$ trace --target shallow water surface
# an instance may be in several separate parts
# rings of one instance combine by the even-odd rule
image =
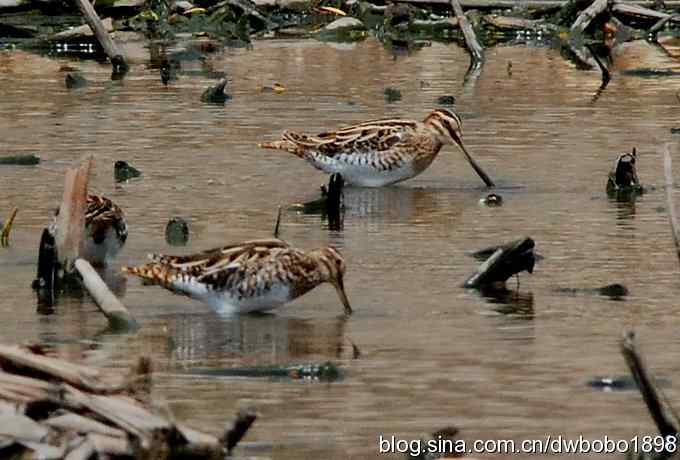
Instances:
[[[90,364],[124,369],[140,355],[151,355],[156,367],[154,397],[168,404],[178,419],[217,434],[239,406],[251,404],[262,414],[246,438],[245,455],[287,459],[378,458],[378,435],[412,439],[449,425],[459,426],[465,439],[542,439],[544,435],[619,439],[655,431],[637,392],[598,392],[585,385],[594,376],[627,373],[618,346],[623,328],[635,326],[650,367],[673,382],[666,394],[679,405],[680,341],[677,331],[680,268],[675,257],[665,208],[661,146],[678,140],[669,133],[677,125],[679,80],[629,76],[623,70],[634,67],[679,68],[677,61],[648,44],[631,44],[613,54],[613,81],[600,93],[599,72],[578,70],[551,47],[500,46],[490,49],[480,77],[463,83],[469,57],[458,46],[438,44],[396,55],[371,39],[355,45],[281,40],[255,42],[252,49],[225,49],[199,61],[184,62],[177,80],[164,88],[144,46],[127,44],[134,61],[127,78],[112,83],[108,65],[13,52],[0,52],[0,152],[36,152],[45,160],[38,167],[0,167],[0,212],[4,217],[12,206],[20,207],[10,249],[0,249],[0,337],[3,342],[48,342],[57,355]],[[487,191],[458,151],[448,146],[422,176],[388,189],[346,189],[346,215],[342,230],[330,230],[322,216],[284,212],[281,236],[302,249],[335,244],[347,258],[346,288],[356,314],[345,320],[333,287],[323,286],[272,314],[221,318],[201,304],[117,275],[119,265],[143,262],[147,252],[185,253],[255,237],[270,237],[277,207],[315,199],[325,177],[290,154],[257,149],[256,142],[275,139],[283,129],[317,131],[381,116],[422,118],[442,95],[455,95],[469,150],[497,183],[505,205],[491,209],[478,204]],[[106,278],[143,325],[139,332],[127,337],[105,333],[105,322],[88,297],[63,296],[52,312],[37,307],[31,287],[40,233],[60,199],[65,168],[86,153],[96,156],[96,169],[90,188],[110,197],[126,210],[131,238]],[[477,264],[468,252],[529,235],[545,259],[496,299],[459,287]],[[336,360],[344,370],[344,378],[335,384],[228,377],[186,376],[189,369],[314,362]],[[618,153],[637,147],[640,179],[651,189],[633,202],[608,199],[604,193],[606,177]],[[233,99],[223,106],[201,104],[200,95],[218,72],[227,72]],[[192,237],[186,249],[166,246],[164,226],[172,215],[190,220]],[[567,295],[557,288],[590,288],[617,282],[627,286],[631,294],[621,302],[588,294]],[[113,161],[127,160],[144,172],[144,177],[118,186],[113,182]],[[73,92],[64,88],[64,63],[81,69],[91,85]],[[401,90],[402,100],[387,104],[383,92],[387,86]],[[289,88],[282,94],[257,90],[276,81]],[[362,351],[354,360],[351,342]]]

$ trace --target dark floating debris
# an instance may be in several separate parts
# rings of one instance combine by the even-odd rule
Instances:
[[[114,178],[116,182],[124,182],[128,180],[142,175],[141,171],[132,166],[128,162],[121,160],[117,160],[114,165]]]
[[[395,88],[389,87],[387,87],[384,91],[385,100],[389,103],[400,101],[402,98],[402,94],[400,90]]]
[[[440,105],[451,106],[455,105],[456,101],[454,96],[450,95],[446,95],[438,97],[437,102]]]
[[[640,184],[637,173],[636,161],[637,159],[636,148],[633,148],[632,153],[625,153],[618,156],[613,169],[609,174],[606,189],[608,195],[627,194],[635,195],[643,193],[643,188]]]
[[[188,223],[186,220],[180,217],[172,217],[167,223],[165,231],[165,238],[167,243],[172,246],[185,246],[189,239],[190,231]]]
[[[341,378],[341,372],[337,365],[330,361],[318,364],[314,363],[308,364],[273,366],[260,366],[237,368],[199,368],[191,369],[189,373],[195,375],[201,375],[219,377],[242,377],[265,378],[287,378],[297,380],[312,380],[335,381]]]
[[[671,128],[670,130],[671,134],[680,134],[680,127],[676,127],[678,128]]]
[[[328,185],[321,185],[321,198],[306,203],[293,205],[291,209],[301,211],[305,214],[321,214],[322,218],[327,218],[330,230],[337,231],[343,229],[344,217],[344,180],[340,174],[337,173],[330,176]]]
[[[490,193],[485,197],[480,200],[481,203],[489,207],[495,207],[502,206],[503,202],[503,200],[502,196],[495,193]]]
[[[221,104],[231,99],[231,96],[225,93],[224,90],[228,80],[227,78],[222,78],[216,86],[210,87],[204,91],[201,97],[201,101],[208,103],[212,103]]]
[[[534,265],[539,259],[534,252],[535,243],[533,239],[525,237],[503,245],[484,249],[473,254],[477,258],[485,258],[485,260],[479,268],[467,279],[463,285],[466,288],[480,288],[484,286],[495,285],[503,285],[511,276],[524,271],[533,273]]]
[[[87,86],[88,82],[80,73],[76,72],[67,73],[65,77],[65,82],[66,88],[71,89],[78,89]]]
[[[631,375],[623,375],[621,376],[596,376],[587,381],[587,386],[604,391],[617,391],[636,390],[638,387],[636,381]],[[663,387],[670,387],[671,383],[670,379],[664,378],[657,378],[655,381],[656,385]]]
[[[602,287],[594,288],[557,288],[556,291],[561,294],[574,295],[586,294],[587,295],[597,295],[609,297],[613,300],[621,300],[629,294],[629,290],[624,285],[617,283],[613,283]]]
[[[18,165],[23,166],[32,165],[36,165],[40,163],[40,157],[34,154],[17,154],[19,155],[0,156],[0,165]]]

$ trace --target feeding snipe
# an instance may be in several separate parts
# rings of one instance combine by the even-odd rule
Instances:
[[[153,284],[157,284],[176,293],[185,295],[205,302],[219,313],[233,313],[270,310],[298,297],[326,281],[335,287],[347,314],[351,314],[352,310],[344,289],[343,280],[345,265],[343,258],[334,248],[326,247],[306,252],[291,247],[286,243],[277,239],[248,241],[187,256],[150,255],[152,262],[136,267],[124,267],[123,271],[136,275]]]
[[[456,144],[488,187],[495,186],[492,181],[468,153],[462,141],[462,124],[459,116],[452,111],[445,109],[435,109],[422,122],[410,120],[388,119],[370,121],[332,131],[322,133],[314,136],[285,131],[279,141],[261,143],[259,147],[286,150],[306,160],[318,169],[328,173],[340,173],[347,182],[358,186],[378,187],[396,183],[418,175],[428,167],[436,157],[443,145]]]
[[[124,245],[128,235],[128,229],[124,214],[120,207],[107,198],[102,196],[89,194],[87,198],[87,207],[85,219],[85,237],[81,257],[96,266],[105,266],[111,261]],[[58,209],[55,218],[49,228],[51,234],[56,236],[57,221],[56,217],[59,213]]]

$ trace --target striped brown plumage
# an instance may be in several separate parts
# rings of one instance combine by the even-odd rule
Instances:
[[[435,109],[422,121],[391,119],[372,120],[316,135],[302,134],[286,130],[279,141],[261,143],[259,147],[285,150],[305,160],[318,169],[331,174],[340,173],[347,183],[363,186],[381,186],[393,184],[413,177],[423,172],[437,156],[443,145],[450,144],[458,145],[465,154],[469,161],[473,162],[462,143],[462,123],[460,117],[453,111],[446,109]]]
[[[151,262],[137,267],[125,267],[123,271],[136,275],[150,283],[159,285],[174,292],[204,301],[219,312],[230,313],[272,309],[298,297],[324,282],[329,282],[336,288],[347,313],[351,313],[351,308],[344,292],[343,278],[345,270],[344,260],[337,250],[328,247],[306,252],[292,247],[282,240],[274,239],[254,240],[204,251],[197,254],[185,256],[151,255]]]

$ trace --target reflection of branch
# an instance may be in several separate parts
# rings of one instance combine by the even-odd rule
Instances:
[[[607,68],[603,63],[591,45],[586,45],[586,47],[590,52],[597,65],[601,71],[602,82],[600,86],[595,93],[592,99],[591,98],[591,103],[595,103],[599,98],[606,88],[611,79],[611,75]]]

